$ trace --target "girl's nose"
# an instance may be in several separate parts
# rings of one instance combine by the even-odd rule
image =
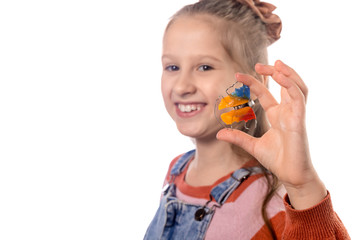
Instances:
[[[186,96],[193,94],[196,92],[196,86],[194,80],[190,75],[191,74],[181,74],[174,85],[173,92],[179,96],[183,97]]]

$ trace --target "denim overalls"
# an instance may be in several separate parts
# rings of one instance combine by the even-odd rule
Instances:
[[[231,177],[211,189],[210,199],[204,206],[189,204],[176,198],[176,187],[173,180],[183,171],[189,161],[195,155],[195,149],[182,155],[172,168],[170,174],[170,181],[164,188],[163,196],[161,200],[160,205],[155,216],[147,230],[144,239],[149,240],[163,240],[176,239],[197,240],[204,239],[207,229],[215,212],[216,208],[220,208],[222,205],[239,185],[251,175],[262,172],[261,167],[244,168],[236,170]],[[215,204],[211,204],[213,199],[217,202]]]

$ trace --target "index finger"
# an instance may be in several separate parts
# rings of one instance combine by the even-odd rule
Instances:
[[[271,93],[269,91],[266,86],[252,76],[239,73],[236,73],[236,79],[249,87],[259,100],[260,103],[264,110],[266,111],[272,107],[276,106],[279,104],[278,103]]]
[[[260,74],[262,75],[269,76],[273,75],[275,72],[275,67],[270,65],[266,65],[258,63],[255,66],[255,71]]]

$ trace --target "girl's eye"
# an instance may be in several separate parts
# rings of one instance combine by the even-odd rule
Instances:
[[[170,71],[178,71],[179,69],[179,67],[175,65],[168,65],[170,66],[166,66],[165,69],[165,70]]]
[[[208,71],[213,69],[211,66],[207,65],[202,65],[197,69],[200,71]]]

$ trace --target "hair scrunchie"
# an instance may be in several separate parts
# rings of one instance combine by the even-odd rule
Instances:
[[[244,5],[248,6],[262,21],[266,26],[267,32],[269,37],[270,43],[271,44],[280,38],[280,34],[282,29],[282,23],[280,17],[272,13],[276,8],[275,6],[269,3],[264,2],[260,2],[260,0],[236,0],[239,2]]]

